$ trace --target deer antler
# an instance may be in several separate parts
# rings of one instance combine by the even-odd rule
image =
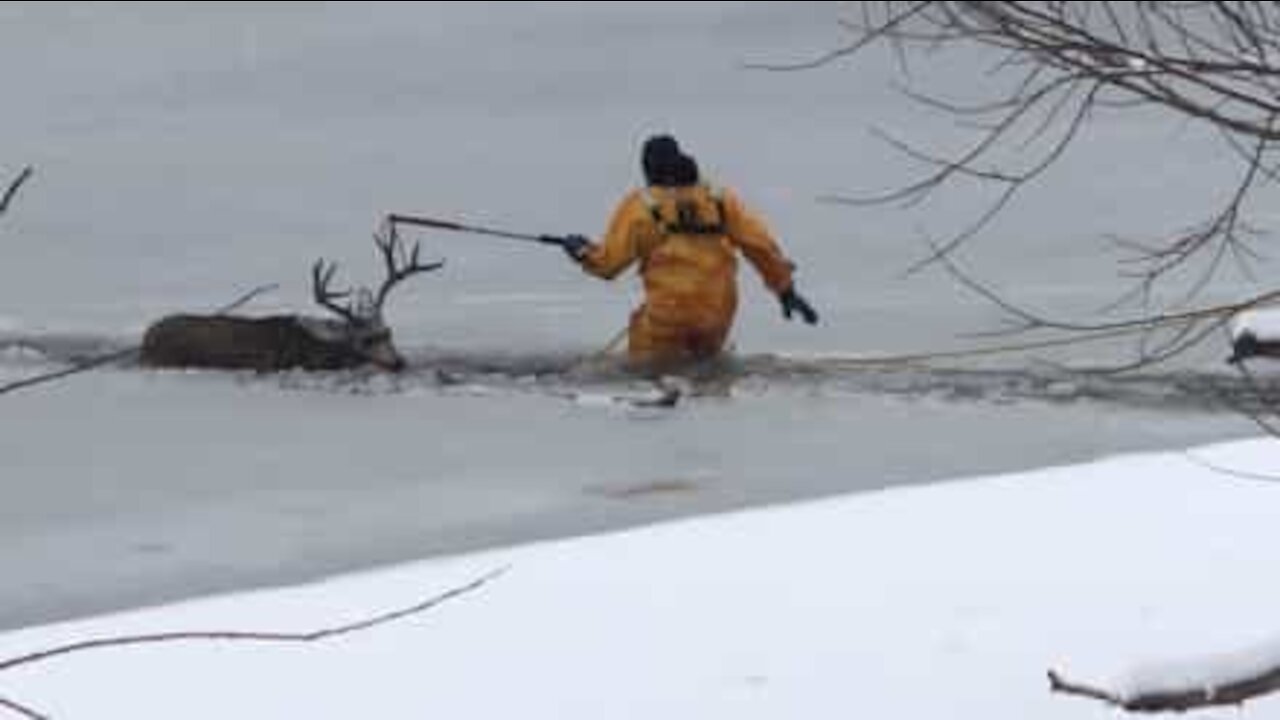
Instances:
[[[316,303],[334,312],[351,324],[355,324],[359,322],[349,303],[345,306],[337,304],[336,300],[347,298],[351,294],[349,290],[334,291],[329,287],[336,269],[336,263],[327,262],[323,259],[319,259],[312,265],[312,284],[313,298]]]
[[[437,270],[444,265],[443,261],[423,265],[420,261],[420,243],[415,242],[411,250],[406,253],[396,228],[394,220],[389,220],[382,232],[374,233],[373,239],[384,260],[387,276],[376,294],[374,307],[380,312],[391,289],[401,281],[415,274]]]

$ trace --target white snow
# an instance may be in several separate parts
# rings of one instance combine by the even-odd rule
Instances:
[[[0,695],[60,718],[394,717],[683,718],[903,717],[1074,720],[1115,716],[1095,702],[1049,693],[1045,670],[1127,692],[1183,681],[1210,682],[1239,667],[1239,659],[1212,656],[1258,645],[1275,650],[1280,584],[1270,571],[1279,537],[1280,482],[1244,480],[1209,469],[1205,463],[1266,474],[1280,468],[1274,440],[1258,440],[1200,448],[1194,452],[1133,455],[1086,464],[682,521],[626,532],[522,546],[398,566],[270,591],[223,596],[0,635],[0,657],[96,637],[178,630],[301,631],[331,626],[411,604],[505,566],[508,572],[478,590],[416,617],[313,645],[199,643],[98,650],[15,669],[0,676]],[[1263,698],[1239,709],[1203,711],[1198,717],[1267,718],[1280,711],[1280,698]],[[1156,659],[1203,658],[1188,667],[1129,673]]]
[[[1196,658],[1181,658],[1135,666],[1117,687],[1118,697],[1131,697],[1169,691],[1204,689],[1211,692],[1226,685],[1261,676],[1280,667],[1280,633],[1268,641],[1224,652],[1207,653]]]
[[[1251,333],[1260,341],[1271,341],[1280,340],[1280,307],[1262,307],[1241,312],[1233,318],[1230,329],[1233,338],[1238,337],[1247,331]]]

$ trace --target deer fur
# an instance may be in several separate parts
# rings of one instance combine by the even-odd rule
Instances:
[[[318,259],[312,267],[313,301],[338,316],[334,319],[293,315],[251,316],[180,314],[164,317],[146,329],[140,351],[140,361],[147,366],[252,369],[264,372],[292,369],[323,370],[350,368],[368,364],[390,371],[401,371],[406,364],[392,342],[391,330],[383,322],[383,306],[391,289],[410,276],[439,269],[444,263],[420,264],[418,244],[407,254],[401,245],[393,222],[385,233],[373,236],[384,261],[386,277],[376,293],[362,289],[356,303],[339,304],[337,300],[351,296],[350,291],[334,291],[329,286],[337,266]]]
[[[363,341],[339,322],[288,315],[253,317],[214,315],[179,314],[166,317],[151,326],[145,333],[141,350],[141,363],[152,366],[251,369],[263,372],[298,368],[306,370],[332,370],[356,367],[369,363],[384,369],[398,371],[404,367],[404,361],[390,341],[389,333],[370,334]]]

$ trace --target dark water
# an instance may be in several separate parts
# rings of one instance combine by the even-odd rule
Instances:
[[[659,373],[631,368],[620,353],[582,355],[565,352],[539,353],[406,349],[407,369],[394,377],[368,369],[345,372],[283,373],[281,387],[318,391],[381,394],[481,386],[495,392],[544,394],[555,398],[591,393],[644,400],[647,391],[671,386],[687,397],[803,390],[910,398],[934,398],[997,406],[1021,400],[1060,405],[1091,402],[1123,408],[1209,414],[1265,414],[1275,408],[1275,374],[1267,372],[1272,360],[1256,360],[1242,372],[1224,363],[1220,369],[1179,367],[1175,362],[1136,368],[1093,368],[1052,365],[1009,352],[1001,362],[977,351],[966,365],[964,356],[831,356],[729,355],[697,365]],[[147,371],[139,367],[130,340],[88,335],[0,335],[0,363],[17,376],[25,368],[31,376],[82,366],[93,368],[102,358],[117,368]],[[272,384],[274,375],[258,375],[260,383]]]

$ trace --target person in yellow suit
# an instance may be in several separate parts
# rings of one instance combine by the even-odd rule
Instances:
[[[755,268],[766,287],[778,297],[785,319],[797,314],[810,325],[818,322],[818,314],[795,289],[793,278],[794,264],[785,256],[763,220],[730,189],[712,186],[700,180],[697,164],[670,135],[656,135],[645,141],[640,159],[647,186],[629,192],[616,207],[602,241],[594,243],[583,235],[544,236],[544,241],[559,244],[588,274],[611,280],[637,262],[644,287],[644,303],[631,314],[628,332],[628,359],[636,367],[659,370],[712,358],[720,354],[733,324],[738,302],[736,274],[739,251]]]

